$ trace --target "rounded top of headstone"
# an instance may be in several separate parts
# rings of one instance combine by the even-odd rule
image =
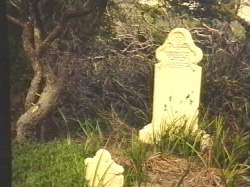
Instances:
[[[156,53],[156,57],[159,62],[166,63],[173,63],[188,64],[192,63],[196,64],[202,60],[203,54],[200,48],[199,48],[195,45],[190,32],[187,29],[183,28],[174,28],[169,34],[163,45],[157,48]]]
[[[243,0],[240,2],[240,6],[238,12],[238,14],[237,15],[243,19],[250,25],[250,0]]]

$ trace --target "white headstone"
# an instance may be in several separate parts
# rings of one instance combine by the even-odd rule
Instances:
[[[124,175],[123,177],[124,168],[113,161],[110,154],[107,150],[103,149],[101,149],[96,152],[96,155],[92,158],[87,158],[85,159],[86,171],[85,177],[88,182],[88,186],[91,187],[122,187],[124,182]]]
[[[201,61],[203,54],[200,48],[195,45],[189,31],[183,28],[176,28],[169,33],[168,37],[162,46],[159,47],[156,51],[156,57],[159,62],[155,65],[154,84],[153,109],[152,123],[149,124],[139,131],[139,136],[140,140],[146,143],[153,143],[159,140],[165,129],[169,127],[169,125],[181,125],[185,124],[187,128],[192,128],[195,132],[198,128],[197,118],[200,96],[200,92],[202,68],[196,64]]]

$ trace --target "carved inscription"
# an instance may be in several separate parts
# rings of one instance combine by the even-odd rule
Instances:
[[[190,32],[185,29],[181,28],[177,28],[172,31],[169,35],[169,36],[162,46],[159,47],[156,51],[156,57],[160,62],[167,63],[174,63],[178,66],[180,64],[187,64],[193,63],[195,64],[199,62],[202,58],[202,51],[197,47],[195,45],[193,41]]]

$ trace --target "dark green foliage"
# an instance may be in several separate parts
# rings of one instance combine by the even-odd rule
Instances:
[[[235,39],[234,34],[230,31],[231,27],[228,22],[215,19],[196,19],[188,14],[178,14],[178,11],[173,11],[162,8],[158,10],[136,6],[132,3],[117,3],[115,0],[110,6],[110,15],[107,19],[108,28],[110,33],[103,36],[101,32],[97,40],[92,41],[89,47],[81,48],[84,53],[74,64],[76,68],[72,72],[72,79],[66,89],[68,94],[66,103],[70,103],[71,107],[63,107],[63,111],[68,115],[72,115],[82,118],[100,118],[100,122],[111,124],[116,127],[122,122],[131,126],[140,128],[142,126],[150,122],[151,118],[153,85],[153,66],[156,61],[154,52],[157,47],[162,44],[170,30],[176,27],[183,27],[190,30],[196,44],[203,50],[204,56],[200,64],[203,69],[202,84],[201,107],[202,115],[208,113],[211,118],[220,115],[225,116],[230,127],[247,129],[249,126],[249,89],[249,82],[248,63],[247,59],[243,60],[247,53],[239,53],[242,47],[244,41]],[[204,23],[218,31],[212,32],[201,25]],[[199,33],[205,37],[200,37]]]
[[[203,49],[204,57],[200,65],[203,67],[201,104],[202,114],[208,113],[211,118],[218,115],[222,115],[226,116],[229,125],[238,128],[250,128],[249,99],[249,59],[242,60],[247,54],[246,52],[239,54],[243,43],[234,39],[227,22],[218,21],[217,19],[197,19],[188,13],[180,13],[173,4],[173,9],[170,10],[162,8],[144,8],[131,2],[121,2],[113,1],[108,5],[109,14],[106,18],[101,31],[95,40],[91,39],[84,33],[82,25],[84,19],[70,23],[69,31],[62,35],[60,42],[54,44],[71,51],[72,61],[68,69],[70,79],[65,86],[65,90],[60,107],[67,117],[83,119],[100,119],[100,123],[104,122],[116,126],[121,122],[134,127],[141,127],[150,122],[152,112],[153,74],[153,65],[156,61],[154,54],[155,49],[162,44],[170,30],[176,27],[183,27],[190,30],[197,45]],[[201,26],[204,23],[218,31],[218,34],[210,32]],[[77,1],[65,1],[65,5],[70,6],[77,6]],[[208,5],[208,7],[218,3],[213,1],[206,2],[202,1],[202,6]],[[208,36],[205,39],[197,35],[197,32]],[[25,82],[29,76],[24,72]],[[13,84],[12,88],[15,88],[22,84],[18,82],[18,86]],[[11,74],[18,78],[20,73],[17,76],[15,71]],[[171,1],[171,3],[178,3],[184,1]],[[20,64],[24,63],[22,58],[19,58]],[[52,21],[55,22],[57,17],[56,15]],[[20,68],[20,72],[25,71]]]

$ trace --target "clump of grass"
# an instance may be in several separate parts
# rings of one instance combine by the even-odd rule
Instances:
[[[202,134],[198,132],[194,131],[194,123],[191,123],[188,127],[186,123],[180,123],[180,121],[176,121],[172,123],[168,124],[167,123],[163,121],[161,126],[165,129],[161,131],[165,133],[163,133],[160,141],[155,143],[156,149],[158,151],[169,154],[176,154],[183,157],[196,156],[199,151],[200,153],[200,146],[201,148],[200,142],[202,137],[201,136]]]
[[[84,149],[86,153],[90,154],[90,155],[95,153],[97,150],[103,146],[104,138],[102,131],[97,120],[95,121],[87,119],[83,121],[79,120],[80,119],[70,118],[68,119],[60,109],[58,110],[64,122],[63,124],[66,126],[67,134],[67,140],[68,144],[70,144],[73,136],[71,135],[69,122],[72,121],[76,124],[77,129],[74,130],[76,135],[77,134],[82,140],[83,138],[85,143],[84,145]]]
[[[132,134],[131,145],[127,151],[126,152],[127,155],[130,159],[133,165],[133,168],[129,170],[125,171],[125,182],[127,185],[131,185],[132,183],[136,182],[139,187],[141,186],[142,182],[144,182],[145,181],[147,177],[146,175],[144,166],[146,161],[148,150],[149,152],[149,146],[139,141],[138,137]]]
[[[86,157],[86,153],[82,150],[82,145],[74,143],[68,144],[68,141],[56,141],[51,143],[41,144],[37,144],[13,145],[12,175],[13,186],[24,187],[40,187],[49,186],[53,187],[62,186],[78,186],[85,187],[87,183],[84,178],[84,160]]]
[[[248,152],[250,145],[250,134],[246,132],[239,132],[232,134],[226,126],[225,122],[224,122],[223,118],[219,117],[214,120],[214,136],[212,137],[213,141],[212,152],[212,161],[213,165],[217,167],[222,168],[223,172],[224,180],[227,186],[231,187],[236,186],[237,181],[240,177],[245,175],[246,173],[250,171],[250,167],[247,163]]]
[[[89,154],[94,154],[97,150],[103,146],[104,146],[104,137],[100,128],[98,121],[95,123],[91,122],[93,121],[86,120],[83,122],[82,122],[79,120],[77,120],[77,122],[85,138],[85,142],[84,147],[85,152]]]

